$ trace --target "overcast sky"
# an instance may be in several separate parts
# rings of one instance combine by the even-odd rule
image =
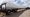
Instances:
[[[1,4],[6,2],[7,4],[7,2],[12,3],[16,5],[17,5],[17,7],[23,6],[28,7],[30,7],[30,0],[0,0],[0,6]]]

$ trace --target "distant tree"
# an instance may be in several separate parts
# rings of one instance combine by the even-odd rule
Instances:
[[[25,8],[28,9],[30,9],[30,7]]]

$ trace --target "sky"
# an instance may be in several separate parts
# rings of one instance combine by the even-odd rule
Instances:
[[[17,5],[17,7],[23,6],[28,7],[30,7],[30,0],[0,0],[0,5],[3,3],[12,3],[16,5]]]

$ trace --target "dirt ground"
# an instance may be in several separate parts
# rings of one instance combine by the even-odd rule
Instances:
[[[30,17],[30,9],[25,11],[18,17]]]
[[[13,13],[8,16],[5,17],[30,17],[30,8],[29,10],[18,12],[20,13]]]
[[[10,15],[6,16],[3,17],[30,17],[30,9],[25,11],[21,11],[18,13],[11,13]]]

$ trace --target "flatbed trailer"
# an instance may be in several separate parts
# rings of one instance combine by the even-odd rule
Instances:
[[[30,9],[29,7],[25,8],[19,8],[7,9],[6,7],[6,3],[4,3],[0,5],[0,11],[6,13],[6,15],[12,12],[17,12],[18,9],[27,9],[25,10]]]

